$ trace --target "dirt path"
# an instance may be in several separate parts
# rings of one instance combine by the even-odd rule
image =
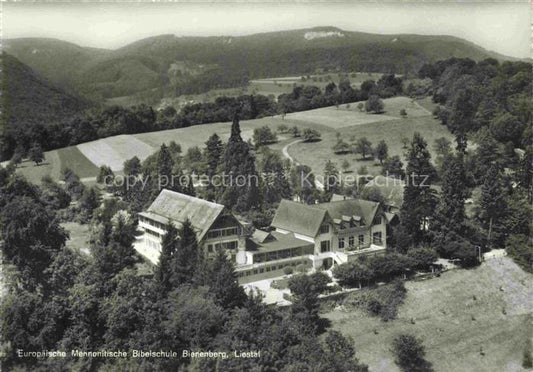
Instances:
[[[298,162],[289,154],[288,149],[291,146],[295,144],[303,141],[302,139],[298,139],[284,146],[282,150],[282,153],[285,158],[289,159],[290,162],[296,165],[300,165],[300,163]],[[324,190],[324,185],[319,181],[315,179],[315,185],[318,190]]]

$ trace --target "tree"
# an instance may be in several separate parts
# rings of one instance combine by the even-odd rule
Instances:
[[[172,256],[171,267],[171,272],[170,283],[174,288],[186,283],[192,283],[197,271],[200,262],[203,258],[203,252],[200,251],[197,240],[196,234],[190,221],[188,219],[183,222],[181,229],[179,231],[179,247]]]
[[[28,156],[30,160],[34,161],[36,165],[39,165],[44,159],[44,153],[40,144],[36,142],[34,142],[30,148],[28,152]]]
[[[363,112],[364,106],[364,105],[361,101],[357,106],[358,110],[361,112]]]
[[[223,156],[224,166],[224,173],[228,176],[230,185],[225,187],[222,197],[223,204],[240,212],[249,210],[260,205],[261,201],[261,197],[259,187],[259,178],[256,170],[255,161],[255,156],[250,145],[242,140],[240,133],[240,127],[239,123],[238,112],[235,112],[231,130],[231,134]],[[245,180],[244,185],[241,179]]]
[[[292,199],[292,191],[288,176],[288,165],[283,162],[279,154],[272,151],[266,148],[262,151],[263,155],[260,164],[263,179],[264,201],[269,204],[277,203],[282,199]]]
[[[114,174],[112,170],[109,166],[103,165],[99,168],[99,173],[97,177],[97,183],[104,183],[108,186],[110,186],[113,182],[114,178]]]
[[[172,222],[167,226],[167,230],[162,239],[161,248],[161,252],[158,263],[155,270],[154,277],[162,294],[167,294],[171,289],[172,262],[175,255],[179,248],[178,231]]]
[[[401,109],[400,112],[401,117],[403,118],[407,117],[407,111],[405,109]]]
[[[207,185],[208,193],[209,191],[208,198],[210,199],[214,199],[214,192],[215,188],[213,184],[213,178],[218,172],[219,167],[224,150],[222,142],[218,135],[215,133],[211,135],[206,143],[206,147],[204,152],[204,156],[206,160],[206,175],[210,178]]]
[[[175,186],[173,180],[173,175],[172,171],[174,164],[173,160],[167,147],[163,142],[157,155],[156,165],[157,177],[159,181],[159,189],[164,188],[175,191],[179,191]]]
[[[290,130],[290,132],[294,138],[297,138],[301,136],[301,134],[299,128],[297,126],[293,126]]]
[[[80,200],[79,205],[84,217],[82,218],[86,221],[92,218],[94,210],[100,206],[100,201],[98,193],[94,187],[86,190]]]
[[[134,156],[134,157],[125,161],[123,165],[123,171],[126,176],[137,176],[141,171],[141,163],[138,157]]]
[[[503,235],[505,232],[502,225],[503,219],[507,212],[507,199],[502,182],[501,168],[498,164],[494,163],[489,167],[487,175],[485,175],[483,184],[481,188],[481,198],[480,202],[481,210],[481,219],[488,231],[488,235],[487,237],[489,244],[496,243],[502,243]]]
[[[316,130],[311,128],[307,128],[303,130],[303,135],[304,142],[315,142],[320,140],[321,134]]]
[[[325,183],[324,187],[324,191],[329,197],[333,194],[338,192],[341,186],[341,182],[338,170],[335,164],[330,159],[326,163],[324,170],[324,179]]]
[[[365,137],[360,137],[357,141],[355,145],[355,152],[361,154],[364,160],[365,158],[366,160],[366,156],[372,154],[372,145],[370,141]]]
[[[306,326],[313,328],[317,327],[320,318],[318,314],[319,306],[318,298],[319,292],[312,277],[304,274],[292,276],[289,281],[288,286],[291,292],[293,305],[291,309],[292,315]]]
[[[525,270],[529,272],[533,272],[533,243],[530,236],[522,234],[511,234],[507,239],[505,244],[505,248],[509,255],[519,265]]]
[[[461,234],[464,229],[463,227],[465,219],[465,201],[469,194],[466,183],[466,175],[463,160],[463,156],[461,153],[456,156],[449,154],[444,159],[442,173],[442,187],[441,194],[436,214],[436,222],[434,228],[445,232],[454,231]]]
[[[1,207],[0,217],[3,222],[2,231],[3,247],[2,251],[4,258],[17,266],[23,277],[24,282],[30,286],[44,279],[44,270],[51,264],[54,252],[58,251],[64,244],[69,234],[61,227],[54,212],[44,207],[41,203],[26,196],[16,196]]]
[[[384,104],[383,106],[383,101],[376,95],[370,95],[368,99],[365,104],[365,110],[368,112],[372,112],[376,114],[379,114],[383,112]]]
[[[332,148],[333,152],[336,154],[344,154],[350,152],[351,146],[342,139],[343,138],[339,138],[338,137],[337,142]]]
[[[400,219],[401,227],[406,235],[415,244],[420,243],[426,235],[427,225],[427,221],[433,214],[436,203],[434,192],[430,187],[430,183],[434,179],[435,171],[433,166],[430,161],[431,156],[427,148],[427,143],[417,131],[413,137],[408,155],[408,163],[406,171],[407,177],[407,181],[404,190],[404,198],[400,213]],[[405,246],[409,245],[409,242],[401,242]]]
[[[21,163],[23,159],[26,155],[26,151],[22,145],[20,144],[18,144],[14,151],[13,155],[11,160],[13,164],[17,165]]]
[[[225,309],[232,309],[236,307],[242,307],[246,300],[246,295],[243,289],[238,283],[236,274],[234,270],[233,263],[228,257],[226,251],[222,249],[219,249],[216,254],[214,259],[211,264],[209,272],[209,279],[208,284],[210,293],[212,293],[215,299],[215,303]]]
[[[277,142],[277,137],[275,133],[269,127],[265,125],[265,126],[258,128],[254,129],[253,136],[253,140],[256,146],[257,147]]]
[[[384,175],[393,177],[401,179],[405,179],[405,172],[403,168],[403,164],[399,156],[395,155],[394,156],[385,160],[382,167],[382,174]]]
[[[347,173],[350,167],[350,162],[347,160],[345,158],[341,164],[341,166],[344,172]]]
[[[375,155],[376,157],[380,162],[383,166],[383,162],[388,156],[388,147],[385,141],[383,140],[381,140],[376,147],[374,151],[375,151]]]
[[[406,372],[429,372],[433,370],[431,363],[425,360],[425,350],[420,339],[408,334],[401,334],[396,337],[393,343],[394,351],[396,355],[396,363]]]

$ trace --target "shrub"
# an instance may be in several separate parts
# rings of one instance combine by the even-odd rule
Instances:
[[[267,126],[265,126],[258,128],[254,129],[253,138],[254,142],[256,146],[260,146],[269,144],[277,142],[277,137],[275,133]]]
[[[414,248],[407,251],[407,256],[412,259],[413,267],[414,269],[423,270],[428,270],[433,263],[439,258],[435,250],[431,248]]]
[[[317,131],[317,130],[309,128],[306,128],[303,132],[303,136],[304,142],[315,142],[320,140],[321,136],[320,132]]]
[[[383,321],[388,321],[396,318],[398,309],[405,299],[407,291],[402,280],[398,280],[392,283],[378,287],[363,289],[363,291],[351,293],[347,298],[345,304],[364,309],[371,315],[376,316],[380,316]]]
[[[431,364],[425,360],[425,349],[420,340],[413,336],[408,334],[402,334],[395,338],[393,345],[396,356],[396,362],[404,372],[426,372],[433,371]]]
[[[294,271],[292,267],[291,266],[287,266],[283,268],[283,271],[285,275],[291,275],[293,272]]]

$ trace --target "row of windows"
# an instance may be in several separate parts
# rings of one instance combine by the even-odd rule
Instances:
[[[375,244],[382,244],[382,232],[374,232],[372,238],[372,243]],[[341,249],[345,248],[346,244],[346,238],[342,237],[338,239],[338,248]],[[360,246],[365,244],[364,234],[362,234],[358,236],[358,245]],[[354,236],[349,236],[348,239],[348,247],[354,247]]]
[[[238,275],[239,278],[246,277],[253,275],[262,274],[262,273],[274,271],[283,269],[284,267],[291,266],[296,266],[301,264],[305,264],[305,261],[294,261],[294,262],[276,265],[268,266],[261,268],[245,271],[239,272]]]
[[[341,249],[345,248],[346,240],[344,237],[340,237],[338,241],[338,248]],[[353,236],[349,236],[348,239],[348,247],[354,247],[355,245],[355,237]],[[362,234],[361,233],[358,237],[358,245],[364,245],[364,235]]]
[[[253,262],[256,263],[265,262],[288,258],[292,257],[296,257],[304,255],[311,255],[315,252],[312,246],[308,247],[300,247],[271,252],[265,253],[260,253],[254,254],[253,258]]]
[[[207,233],[207,238],[213,238],[230,236],[235,235],[239,235],[240,231],[239,227],[229,227],[231,228],[215,229],[212,230]]]
[[[145,228],[145,233],[146,233],[157,238],[161,239],[163,235],[156,232],[152,230]]]
[[[207,247],[208,253],[212,253],[214,248],[215,251],[219,251],[220,249],[229,250],[233,250],[238,248],[238,241],[228,241],[230,242],[217,243],[213,245],[214,244],[209,244]]]
[[[161,223],[147,218],[142,216],[140,216],[139,219],[140,221],[152,226],[156,227],[160,229],[164,230],[166,229],[166,225]]]

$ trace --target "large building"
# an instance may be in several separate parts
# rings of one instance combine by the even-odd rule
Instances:
[[[236,257],[239,250],[244,251],[245,243],[242,224],[222,205],[194,197],[164,189],[146,211],[139,214],[139,227],[144,233],[135,246],[137,251],[154,263],[157,263],[160,255],[162,238],[171,222],[178,228],[188,219],[191,223],[196,233],[199,245],[208,257],[222,247]]]
[[[153,262],[157,263],[161,249],[161,240],[170,222],[178,227],[188,218],[197,234],[197,238],[204,253],[208,257],[221,248],[225,249],[234,262],[241,284],[282,275],[286,267],[304,266],[328,269],[335,265],[350,261],[361,255],[384,254],[386,247],[387,227],[394,215],[386,211],[379,203],[357,199],[338,200],[327,203],[309,205],[287,200],[281,200],[272,223],[270,232],[255,230],[251,236],[245,236],[243,225],[224,206],[175,192],[163,190],[148,210],[139,214],[139,225],[144,233],[135,246],[138,251]]]

